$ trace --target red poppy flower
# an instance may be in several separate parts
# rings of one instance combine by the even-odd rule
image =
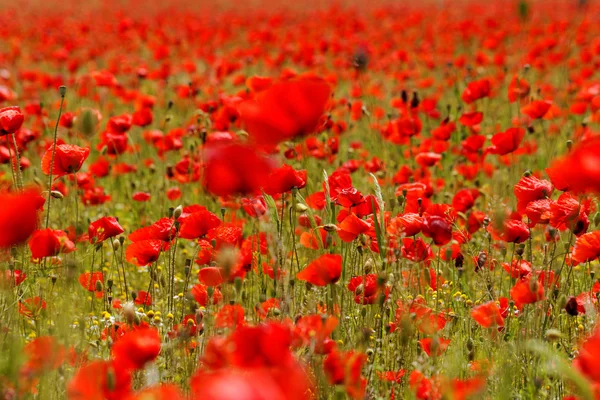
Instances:
[[[112,361],[94,361],[79,369],[72,378],[67,387],[67,399],[72,400],[117,400],[125,398],[131,392],[131,377],[129,372],[118,364]]]
[[[39,296],[28,298],[23,301],[19,301],[18,306],[19,313],[27,317],[35,318],[39,315],[41,311],[46,309],[47,305],[45,301]]]
[[[222,307],[217,314],[215,318],[215,326],[218,328],[232,328],[244,325],[245,319],[245,313],[244,309],[241,305],[237,304],[232,305],[228,304]]]
[[[530,103],[522,108],[522,112],[528,116],[533,119],[539,119],[543,117],[547,114],[551,107],[553,103],[546,101],[535,100]]]
[[[419,262],[424,261],[428,266],[434,256],[433,257],[433,252],[430,246],[425,243],[421,237],[416,239],[410,238],[404,238],[402,241],[403,244],[401,250],[402,257],[410,260],[414,262]]]
[[[432,238],[436,245],[446,245],[452,238],[452,224],[448,213],[450,212],[450,207],[446,205],[433,205],[427,209],[427,210],[423,215],[423,234],[427,237]]]
[[[306,186],[307,174],[306,170],[295,171],[291,166],[284,164],[283,166],[271,172],[264,187],[264,191],[268,194],[273,196],[277,194],[286,193],[290,191],[294,188],[300,189]]]
[[[519,99],[523,99],[523,98],[527,97],[530,91],[530,85],[525,79],[521,79],[516,76],[512,78],[512,79],[508,87],[508,98],[511,103]]]
[[[361,234],[367,232],[372,226],[366,221],[359,218],[353,214],[349,214],[338,226],[337,231],[339,238],[346,242],[351,242],[355,239]]]
[[[494,154],[503,155],[510,154],[518,149],[525,135],[525,130],[522,128],[510,128],[504,132],[501,132],[494,135],[491,140],[493,146],[489,148],[490,153]]]
[[[473,307],[470,312],[473,319],[480,325],[484,328],[489,328],[493,326],[504,327],[504,319],[501,314],[500,309],[495,301],[489,301],[489,302]]]
[[[200,269],[198,273],[198,278],[200,282],[208,286],[214,287],[222,284],[225,280],[221,269],[217,267],[206,267]]]
[[[256,218],[260,217],[266,214],[267,210],[266,202],[262,196],[257,196],[252,198],[242,198],[241,201],[243,210],[250,216]]]
[[[543,199],[548,197],[552,194],[553,188],[552,184],[548,181],[537,178],[533,176],[523,176],[520,180],[514,187],[514,193],[517,199],[517,210],[520,214],[524,214],[529,203],[533,201]]]
[[[127,261],[138,266],[145,266],[157,260],[158,259],[163,248],[163,243],[161,240],[153,239],[139,240],[129,245],[126,250],[126,257]]]
[[[503,269],[510,274],[513,279],[522,278],[527,276],[532,273],[531,263],[525,260],[519,259],[521,260],[512,260],[512,264],[506,263],[502,263]]]
[[[54,162],[52,165],[53,153],[53,146],[47,150],[42,158],[41,165],[42,171],[47,175],[53,174],[57,178],[61,176],[74,173],[80,170],[84,162],[89,155],[90,151],[89,147],[80,147],[75,145],[65,144],[60,144],[56,146],[54,154]],[[52,171],[51,170],[51,166],[53,166]]]
[[[138,305],[151,306],[152,304],[152,298],[151,296],[148,292],[141,290],[137,292],[134,303]]]
[[[203,237],[212,229],[217,227],[221,224],[221,220],[214,214],[205,209],[197,212],[194,212],[184,218],[180,225],[179,237],[186,239],[197,239]]]
[[[433,166],[434,165],[439,161],[442,159],[442,155],[437,153],[431,152],[422,152],[424,153],[420,153],[415,156],[415,160],[418,164],[424,168]]]
[[[600,231],[594,231],[582,235],[578,237],[575,243],[571,257],[574,262],[579,263],[583,263],[597,259],[600,255]]]
[[[491,91],[491,84],[489,79],[481,79],[481,80],[470,82],[467,87],[463,92],[461,97],[468,105],[479,99],[489,96]]]
[[[100,243],[107,239],[114,237],[124,232],[124,229],[120,225],[118,221],[115,217],[103,217],[89,224],[88,230],[89,242],[93,244],[96,243]]]
[[[340,189],[335,196],[331,199],[341,206],[350,208],[361,204],[365,202],[364,196],[354,187],[349,188]]]
[[[457,211],[464,213],[473,207],[476,199],[480,196],[479,190],[475,189],[462,189],[457,191],[453,198],[452,203],[452,207]]]
[[[502,240],[508,243],[523,243],[529,238],[530,234],[528,227],[522,221],[513,219],[506,219],[501,226],[496,226],[496,222],[488,225],[488,231],[494,240]]]
[[[79,275],[79,282],[83,288],[91,292],[95,292],[98,297],[102,297],[102,293],[96,291],[98,283],[96,282],[104,283],[104,277],[102,272],[87,272]]]
[[[313,346],[316,354],[327,354],[335,348],[335,343],[331,340],[330,336],[338,325],[339,321],[336,317],[330,316],[325,318],[321,315],[304,315],[297,320],[293,331],[294,335],[292,345],[294,348],[302,346],[309,347]]]
[[[111,352],[114,358],[114,363],[123,368],[136,370],[141,369],[148,363],[157,358],[161,348],[161,340],[158,330],[150,328],[138,329],[128,332],[116,341],[112,347]]]
[[[364,305],[369,304],[373,304],[379,300],[380,293],[384,299],[388,299],[390,288],[378,284],[378,278],[376,274],[367,274],[352,277],[349,282],[348,289],[353,292],[355,296],[354,299],[355,303]]]
[[[11,287],[19,286],[26,278],[26,273],[20,270],[12,270],[8,269],[4,271],[4,274],[0,273],[0,288]]]
[[[176,236],[177,232],[173,219],[165,217],[163,217],[150,226],[140,228],[128,235],[128,239],[134,242],[153,239],[160,240],[166,242],[173,240]]]
[[[557,229],[562,230],[570,229],[575,235],[580,235],[586,232],[589,226],[588,214],[590,206],[590,200],[579,200],[569,193],[563,193],[556,201],[550,203],[548,212],[550,225]]]
[[[367,360],[367,356],[361,352],[350,351],[346,352],[341,352],[334,350],[327,356],[323,362],[323,367],[326,377],[330,384],[337,385],[344,385],[349,396],[354,399],[363,399],[366,387],[366,379],[362,377],[361,373],[364,364]]]
[[[393,234],[398,236],[402,234],[405,236],[414,236],[421,232],[423,225],[423,217],[416,213],[406,213],[393,218],[389,222],[387,229],[388,233]]]
[[[38,224],[38,209],[43,202],[37,189],[28,189],[20,193],[4,193],[0,194],[0,248],[9,248],[26,242],[35,230]]]
[[[425,338],[418,341],[418,342],[425,353],[429,356],[431,356],[432,350],[435,352],[435,356],[439,356],[443,354],[446,350],[450,343],[451,340],[439,337],[435,339],[429,338]]]
[[[41,336],[34,339],[23,348],[23,353],[27,356],[27,360],[20,370],[21,374],[36,375],[55,369],[61,366],[65,358],[65,347],[59,343],[55,337],[49,336]]]
[[[519,307],[526,304],[531,304],[544,299],[544,285],[534,278],[529,277],[518,280],[516,284],[511,288],[510,293],[511,298],[517,305]]]
[[[592,381],[596,383],[600,383],[600,370],[598,367],[598,362],[600,355],[600,330],[596,329],[596,331],[580,346],[578,356],[572,361],[575,368]]]
[[[200,283],[193,286],[190,292],[198,304],[202,306],[206,306],[209,302],[209,298],[207,286]],[[223,296],[218,288],[214,288],[213,293],[211,304],[216,305],[221,301]]]
[[[483,113],[481,112],[469,112],[461,115],[459,119],[460,123],[465,126],[470,127],[477,125],[481,123],[483,119]]]
[[[203,184],[206,190],[213,194],[220,196],[225,196],[241,194],[242,195],[254,194],[267,183],[272,164],[269,160],[257,153],[253,147],[237,144],[216,144],[205,147],[205,154],[206,160],[204,168]]]
[[[40,259],[46,257],[52,257],[62,253],[69,253],[75,250],[75,246],[73,242],[69,240],[66,233],[60,230],[53,230],[49,228],[43,230],[39,230],[33,233],[28,243],[33,259]]]
[[[241,103],[239,107],[240,119],[254,141],[259,144],[274,145],[282,141],[289,140],[312,133],[318,128],[318,124],[323,113],[331,92],[329,85],[323,80],[319,78],[300,78],[274,84],[267,89],[257,94],[255,99]]]
[[[325,286],[329,284],[332,284],[338,281],[341,275],[342,269],[342,256],[337,254],[326,254],[321,256],[312,262],[304,269],[297,274],[297,279],[308,282],[316,286]]]
[[[570,150],[568,154],[555,160],[547,170],[548,175],[560,190],[568,190],[574,193],[583,193],[587,192],[600,193],[600,136],[595,136],[579,143]]]
[[[8,107],[0,108],[0,136],[4,136],[10,134],[16,133],[21,127],[24,121],[24,116],[18,106],[10,106]]]

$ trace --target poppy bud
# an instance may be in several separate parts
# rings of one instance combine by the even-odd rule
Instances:
[[[107,370],[106,375],[106,387],[110,393],[111,392],[115,390],[116,385],[116,379],[114,371],[111,367],[110,369]],[[62,85],[61,88],[63,87]]]
[[[114,251],[118,251],[120,247],[121,243],[119,239],[115,239],[114,241],[113,239],[113,243]]]
[[[55,190],[52,190],[50,193],[52,197],[58,199],[62,199],[64,198],[63,194],[59,191]]]
[[[325,224],[323,227],[323,229],[327,232],[333,232],[337,231],[337,226],[334,224]]]
[[[559,330],[555,329],[548,329],[545,333],[545,337],[547,340],[552,342],[555,341],[560,340],[558,339],[562,338],[562,334]]]
[[[357,296],[362,294],[364,290],[364,286],[365,285],[361,284],[357,286],[355,290],[355,295]]]
[[[374,350],[371,348],[367,348],[365,353],[366,353],[367,356],[370,357],[374,354]]]
[[[100,292],[99,293],[103,291],[103,285],[101,281],[99,280],[97,280],[95,284],[95,288],[96,292]]]
[[[238,291],[238,294],[241,290],[243,281],[242,280],[239,276],[234,279],[234,286],[237,293]]]
[[[134,302],[135,302],[135,301],[137,297],[137,292],[133,291],[132,291],[131,295]]]
[[[112,279],[108,279],[107,282],[107,286],[109,290],[112,289],[113,285],[113,283],[114,283]]]
[[[182,206],[180,205],[173,210],[173,217],[174,219],[178,219],[181,215],[183,211]]]
[[[568,150],[570,151],[572,149],[573,145],[573,141],[571,140],[567,140],[566,145]]]
[[[296,205],[296,211],[302,213],[308,210],[308,208],[305,204],[299,203],[297,204]]]
[[[600,225],[600,212],[597,212],[594,216],[593,221],[595,226],[596,226]]]
[[[67,87],[63,85],[62,84],[59,88],[59,92],[62,98],[63,97],[66,95]]]
[[[122,246],[123,242],[124,244],[125,238],[125,237],[121,236],[120,238],[119,236],[119,240]]]

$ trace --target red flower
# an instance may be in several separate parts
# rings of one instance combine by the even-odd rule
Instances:
[[[46,309],[47,305],[45,301],[39,296],[36,296],[31,298],[25,299],[23,302],[19,301],[18,305],[19,313],[26,316],[31,318],[35,318],[39,315],[41,311]]]
[[[323,366],[326,377],[330,384],[337,385],[344,385],[349,396],[354,399],[363,399],[366,387],[366,379],[361,376],[363,365],[367,360],[367,356],[361,352],[350,351],[346,352],[341,352],[334,350],[324,359]]]
[[[102,297],[102,292],[96,292],[97,282],[103,283],[104,281],[103,272],[87,272],[79,275],[79,282],[83,288],[91,292],[95,292],[101,296],[98,297]]]
[[[476,81],[470,82],[467,87],[462,94],[461,98],[468,104],[470,104],[479,99],[490,96],[491,86],[491,82],[487,79],[483,79]]]
[[[480,325],[484,328],[489,328],[493,326],[504,327],[504,319],[501,314],[500,309],[495,301],[489,301],[489,302],[476,306],[471,309],[471,315],[474,320]]]
[[[399,215],[391,219],[388,225],[387,231],[391,234],[397,235],[398,236],[402,234],[405,236],[414,236],[421,232],[423,225],[423,218],[419,214],[413,213],[406,213],[403,215]]]
[[[27,241],[36,228],[38,223],[38,208],[43,202],[40,197],[39,192],[35,189],[28,189],[21,193],[4,193],[0,194],[0,248],[9,248],[13,246],[21,244]]]
[[[458,121],[465,126],[470,127],[477,125],[481,123],[483,119],[483,113],[481,112],[471,112],[462,114]]]
[[[150,200],[151,198],[151,194],[147,192],[137,192],[132,194],[132,200],[139,202],[145,202]]]
[[[503,269],[510,274],[512,278],[516,279],[528,276],[532,272],[531,263],[525,260],[519,259],[521,260],[512,260],[512,264],[506,263],[502,263]]]
[[[138,329],[128,332],[122,337],[116,341],[111,350],[114,359],[114,363],[123,368],[136,370],[141,369],[149,362],[153,361],[159,354],[161,347],[161,340],[158,330],[151,328]]]
[[[533,176],[523,176],[520,180],[514,187],[514,193],[517,199],[517,210],[520,214],[524,214],[529,203],[533,201],[543,199],[548,197],[552,194],[553,188],[552,184],[548,181],[537,178]]]
[[[78,172],[89,155],[90,151],[89,147],[80,147],[75,145],[65,144],[56,145],[56,149],[54,153],[54,161],[52,165],[53,151],[53,146],[47,150],[42,158],[41,165],[42,170],[47,176],[51,173],[57,178],[61,176]],[[51,172],[51,166],[53,167]]]
[[[510,295],[513,300],[517,305],[519,307],[526,304],[531,304],[544,299],[544,285],[540,283],[537,279],[533,278],[523,278],[516,283],[510,291]]]
[[[341,255],[335,254],[326,254],[321,256],[312,262],[304,269],[297,274],[297,279],[308,282],[316,286],[325,286],[329,284],[332,284],[338,281],[341,275],[342,269],[342,259]]]
[[[114,237],[124,232],[124,229],[120,225],[115,217],[103,217],[89,224],[88,230],[89,242],[93,244],[102,242],[107,239]]]
[[[207,146],[205,151],[206,161],[204,168],[203,183],[206,190],[215,195],[221,196],[254,194],[268,182],[269,174],[271,170],[271,162],[267,159],[256,152],[254,148],[245,145],[237,144],[216,144]]]
[[[198,273],[198,278],[200,282],[207,286],[211,286],[212,287],[220,285],[225,281],[221,269],[217,267],[206,267],[200,269]]]
[[[439,337],[435,339],[429,338],[425,338],[418,341],[424,352],[429,356],[431,356],[432,350],[435,352],[435,356],[439,356],[443,354],[446,350],[451,340]]]
[[[306,315],[300,317],[296,322],[294,330],[294,340],[292,346],[295,347],[305,346],[307,347],[314,346],[315,353],[320,354],[326,354],[335,348],[335,343],[330,338],[330,336],[337,326],[339,322],[337,318],[333,316],[325,317],[321,315]]]
[[[306,170],[295,171],[291,166],[283,164],[283,166],[271,172],[271,173],[263,190],[268,194],[273,196],[277,194],[286,193],[290,191],[294,188],[300,189],[306,186],[307,174]]]
[[[493,146],[488,149],[493,154],[504,155],[512,153],[518,149],[525,135],[525,130],[522,128],[510,128],[504,132],[501,132],[494,135],[491,140]]]
[[[138,291],[136,296],[135,299],[135,304],[149,306],[153,305],[152,304],[152,298],[151,296],[148,292],[141,290],[139,291]]]
[[[511,81],[508,87],[508,98],[511,103],[519,99],[523,99],[523,98],[527,97],[530,91],[530,86],[528,82],[515,76]]]
[[[573,360],[573,364],[577,370],[578,370],[589,379],[596,383],[600,383],[600,368],[598,368],[598,361],[600,357],[600,330],[597,329],[580,347],[578,356]]]
[[[245,319],[244,321],[245,315],[244,308],[238,304],[225,304],[217,314],[215,318],[215,328],[232,328],[244,325]]]
[[[52,257],[62,253],[68,253],[75,250],[75,246],[73,242],[69,240],[66,233],[61,230],[53,230],[49,228],[47,229],[35,231],[29,241],[29,246],[33,259],[40,259],[46,257]]]
[[[267,210],[266,203],[262,196],[258,196],[250,198],[241,198],[242,206],[243,210],[250,216],[256,218],[260,217],[266,214]]]
[[[545,101],[535,100],[530,103],[522,108],[522,112],[528,116],[533,119],[539,119],[545,116],[551,108],[552,104],[551,102]]]
[[[8,107],[0,108],[0,136],[4,136],[10,134],[16,133],[21,127],[24,121],[24,116],[18,106],[10,106]]]
[[[530,234],[528,227],[522,221],[511,219],[506,219],[501,226],[495,226],[495,223],[488,225],[488,231],[494,240],[502,240],[509,243],[523,243],[529,238]]]
[[[197,239],[203,237],[212,229],[217,227],[221,224],[221,220],[214,214],[204,209],[186,216],[181,223],[179,234],[179,238],[190,239]]]
[[[323,113],[331,92],[329,85],[324,80],[317,78],[302,78],[283,82],[277,83],[256,95],[255,99],[244,102],[239,105],[240,119],[254,141],[259,144],[274,145],[282,141],[289,140],[312,133],[318,128],[318,124]]]
[[[600,136],[595,136],[590,139],[582,141],[572,148],[568,154],[554,161],[547,170],[548,175],[560,190],[568,190],[577,193],[583,193],[587,192],[600,193]]]
[[[352,277],[349,282],[348,289],[353,292],[355,296],[354,299],[355,303],[364,305],[369,304],[373,304],[378,300],[380,293],[386,300],[389,295],[390,288],[378,285],[378,279],[376,274],[367,274]]]
[[[209,302],[209,298],[207,286],[200,283],[193,286],[191,290],[192,295],[198,304],[202,306],[206,306]],[[214,288],[211,304],[215,305],[219,303],[222,298],[222,294],[218,288]]]
[[[562,230],[570,229],[575,235],[580,235],[586,232],[589,226],[588,214],[590,206],[590,200],[584,200],[580,201],[569,193],[563,193],[555,202],[551,202],[549,206],[549,221],[550,225],[557,229]]]
[[[346,242],[351,242],[356,239],[359,235],[368,231],[372,227],[369,223],[359,218],[353,214],[349,214],[338,226],[337,232],[340,239]]]
[[[131,377],[129,372],[124,368],[112,361],[94,361],[79,369],[72,378],[67,387],[67,399],[72,400],[117,400],[125,398],[131,392]]]
[[[433,205],[427,209],[427,210],[423,215],[424,218],[423,223],[423,234],[427,237],[432,238],[436,245],[444,245],[450,242],[452,238],[452,224],[448,212],[450,212],[450,207],[446,205]]]
[[[453,198],[452,203],[452,207],[457,211],[464,213],[473,207],[476,199],[480,196],[479,190],[475,189],[462,189],[457,191]]]
[[[600,231],[589,232],[578,237],[575,243],[573,251],[571,255],[572,260],[577,263],[585,263],[597,259],[600,255]]]
[[[147,239],[135,242],[129,245],[126,250],[126,257],[127,261],[138,266],[145,266],[157,260],[159,257],[163,247],[163,243],[161,240],[153,239]]]

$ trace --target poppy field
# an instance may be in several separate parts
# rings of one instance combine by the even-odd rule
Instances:
[[[0,2],[0,400],[27,399],[109,400],[512,399],[600,400],[600,206],[600,3],[591,0],[383,1],[234,2],[225,0],[211,2],[122,0],[45,2]]]

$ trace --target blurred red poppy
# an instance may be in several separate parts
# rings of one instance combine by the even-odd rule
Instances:
[[[332,284],[338,281],[341,275],[342,269],[342,256],[337,254],[325,254],[313,261],[304,269],[297,274],[297,279],[308,282],[316,286],[325,286],[329,284]]]
[[[345,242],[351,242],[356,239],[359,235],[368,231],[371,229],[371,225],[366,221],[359,218],[353,214],[349,214],[337,227],[337,233],[340,238]]]
[[[484,328],[489,328],[493,326],[504,327],[504,319],[501,314],[500,309],[495,301],[489,301],[489,302],[476,306],[472,308],[470,313],[473,319],[480,325]]]
[[[258,144],[273,145],[286,140],[292,140],[297,137],[307,135],[317,130],[319,122],[330,96],[331,90],[328,84],[320,78],[307,77],[276,83],[258,94],[254,99],[239,104],[240,119],[254,141]]]
[[[37,189],[28,189],[19,193],[13,193],[5,192],[0,194],[0,248],[9,248],[26,242],[35,230],[38,224],[38,209],[44,202]]]
[[[255,194],[268,182],[268,178],[273,164],[266,158],[258,153],[253,147],[239,144],[216,144],[205,147],[205,160],[203,180],[203,185],[208,192],[218,196],[242,195]]]
[[[29,241],[29,246],[33,259],[40,259],[46,257],[52,257],[62,253],[69,253],[75,250],[75,245],[67,236],[65,232],[61,230],[54,230],[49,228],[47,229],[39,230],[34,232]]]
[[[264,187],[264,191],[268,194],[273,196],[279,194],[288,192],[295,188],[298,189],[302,188],[306,186],[307,174],[306,170],[295,170],[290,166],[286,164],[271,172]]]
[[[161,240],[151,239],[146,239],[135,242],[129,245],[126,250],[126,257],[127,261],[138,266],[145,266],[157,260],[158,259],[163,248],[163,243]]]
[[[568,190],[576,194],[585,192],[600,193],[600,136],[595,136],[579,143],[570,150],[568,154],[553,161],[547,171],[553,183],[561,190]]]
[[[504,132],[501,132],[494,135],[491,140],[493,146],[490,147],[489,150],[492,154],[504,155],[512,153],[518,149],[525,135],[525,130],[522,128],[510,128]]]
[[[483,79],[471,82],[467,86],[467,88],[463,92],[461,97],[467,104],[471,104],[475,101],[490,95],[491,88],[491,84],[489,79]]]
[[[131,392],[131,377],[129,372],[118,364],[112,361],[93,361],[79,369],[68,384],[67,389],[67,398],[70,400],[119,400],[124,398]]]
[[[153,361],[158,355],[161,349],[161,340],[158,330],[150,328],[138,329],[128,332],[116,341],[112,347],[111,352],[114,358],[114,362],[121,368],[138,370],[143,368],[149,362]]]

